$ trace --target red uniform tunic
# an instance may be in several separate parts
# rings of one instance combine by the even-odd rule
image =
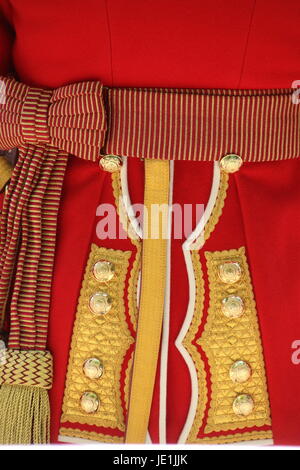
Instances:
[[[185,2],[165,0],[147,2],[98,0],[74,1],[1,0],[1,40],[0,73],[5,74],[12,69],[20,81],[32,86],[52,88],[84,80],[99,80],[107,86],[242,89],[289,88],[294,80],[300,79],[300,47],[299,34],[300,6],[298,0],[256,0],[207,2],[192,0]],[[271,427],[267,424],[261,426],[261,431],[272,429],[274,444],[300,444],[300,365],[299,354],[300,329],[299,268],[300,262],[299,159],[274,162],[245,163],[231,178],[222,215],[204,248],[209,252],[224,251],[246,247],[260,327],[271,412]],[[48,348],[54,356],[54,383],[51,393],[52,442],[58,441],[70,345],[79,295],[91,244],[119,250],[131,250],[130,240],[98,240],[95,230],[100,217],[95,216],[97,205],[114,201],[110,176],[96,165],[70,156],[66,173],[59,216],[51,304]],[[163,378],[158,367],[149,426],[151,442],[177,443],[188,417],[193,385],[189,368],[175,342],[186,317],[189,298],[189,284],[182,247],[183,239],[176,240],[173,233],[170,261],[170,302],[168,332],[168,353],[166,374]],[[213,162],[174,162],[173,203],[186,204],[207,204],[211,189]],[[144,187],[143,161],[128,159],[128,185],[132,202],[142,202]],[[125,432],[107,427],[65,422],[62,427],[80,432],[94,432],[99,435],[123,437]],[[224,432],[212,431],[210,436],[215,438],[239,434],[238,428]],[[198,440],[204,437],[201,425],[197,432]],[[209,380],[205,387],[210,391],[212,385]],[[256,424],[247,431],[252,432],[258,428]],[[205,308],[207,312],[209,299],[205,298]],[[199,384],[199,394],[205,393]],[[90,439],[102,440],[91,435]],[[166,398],[162,398],[164,386]]]

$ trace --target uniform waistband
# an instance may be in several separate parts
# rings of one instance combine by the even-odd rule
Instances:
[[[141,158],[194,161],[209,161],[218,160],[227,153],[234,153],[240,155],[244,161],[255,162],[280,160],[300,157],[300,107],[293,98],[295,89],[266,89],[254,90],[208,89],[134,88],[117,88],[103,87],[106,106],[108,125],[106,140],[102,153]]]

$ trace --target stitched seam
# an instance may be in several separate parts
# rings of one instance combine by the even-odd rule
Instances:
[[[242,62],[240,75],[237,87],[238,89],[240,86],[240,82],[241,84],[243,74],[244,74],[246,58],[247,53],[249,44],[250,34],[252,27],[253,23],[254,13],[256,6],[256,0],[254,0],[253,7],[252,5],[252,10],[250,19],[248,31],[246,41],[243,57]]]
[[[111,75],[111,86],[114,86],[113,68],[112,49],[112,39],[111,30],[109,13],[108,8],[108,0],[105,0],[105,8],[107,21],[107,25],[109,37],[109,41],[110,57]]]

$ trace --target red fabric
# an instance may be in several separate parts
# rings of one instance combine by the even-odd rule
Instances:
[[[12,53],[14,66],[20,79],[29,85],[55,87],[82,80],[98,79],[108,86],[243,88],[289,88],[293,80],[300,79],[300,48],[299,33],[300,5],[298,0],[268,0],[188,1],[154,0],[150,2],[109,0],[70,1],[0,0],[8,21],[17,34]],[[274,163],[246,164],[234,179],[237,183],[226,202],[225,212],[206,249],[226,249],[246,242],[257,301],[265,356],[271,404],[274,437],[277,444],[300,444],[299,367],[291,362],[291,343],[299,338],[299,284],[298,279],[300,226],[298,218],[299,196],[299,160]],[[60,214],[50,321],[49,347],[55,355],[55,382],[51,394],[52,418],[52,441],[57,439],[69,345],[76,305],[94,224],[95,207],[100,201],[104,175],[97,165],[72,158],[67,169]],[[179,246],[173,244],[172,295],[168,413],[168,441],[173,442],[177,439],[186,415],[189,399],[189,376],[172,343],[184,316],[187,297],[186,274],[177,290],[184,268]],[[175,199],[206,203],[210,184],[211,163],[177,163],[175,169]],[[142,190],[140,162],[136,162],[130,171],[130,190],[140,187],[132,198],[142,201]],[[158,384],[153,402],[150,427],[151,436],[157,441],[157,422]],[[7,72],[9,36],[2,22],[6,44],[1,41],[1,72]]]
[[[299,186],[297,179],[300,169],[299,159],[286,165],[281,163],[274,165],[267,163],[261,165],[246,165],[236,179],[244,229],[251,265],[251,269],[261,325],[272,412],[272,421],[275,443],[279,444],[300,445],[300,366],[292,360],[294,342],[300,340],[300,302],[299,279],[300,251],[300,216],[299,212],[300,202]]]
[[[11,4],[12,13],[10,18],[17,33],[13,54],[15,68],[21,79],[31,85],[56,87],[64,84],[89,79],[101,79],[104,84],[111,86],[201,87],[208,88],[289,88],[292,81],[299,77],[299,57],[300,53],[299,30],[300,3],[296,0],[253,0],[203,1],[155,0],[148,3],[132,0],[125,2],[118,0],[90,0],[74,3],[70,0],[62,2],[58,0],[39,2],[35,0],[1,0],[1,4]],[[47,28],[40,25],[47,24]]]

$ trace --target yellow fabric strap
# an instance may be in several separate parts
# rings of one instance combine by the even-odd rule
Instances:
[[[10,180],[12,172],[12,168],[8,161],[7,161],[5,157],[1,156],[0,157],[0,191],[2,191],[2,190],[9,180]]]
[[[160,344],[163,318],[166,281],[168,214],[169,186],[169,162],[161,160],[145,160],[144,227],[143,234],[141,292],[133,370],[130,392],[126,437],[125,443],[144,443],[146,439],[156,373]]]

